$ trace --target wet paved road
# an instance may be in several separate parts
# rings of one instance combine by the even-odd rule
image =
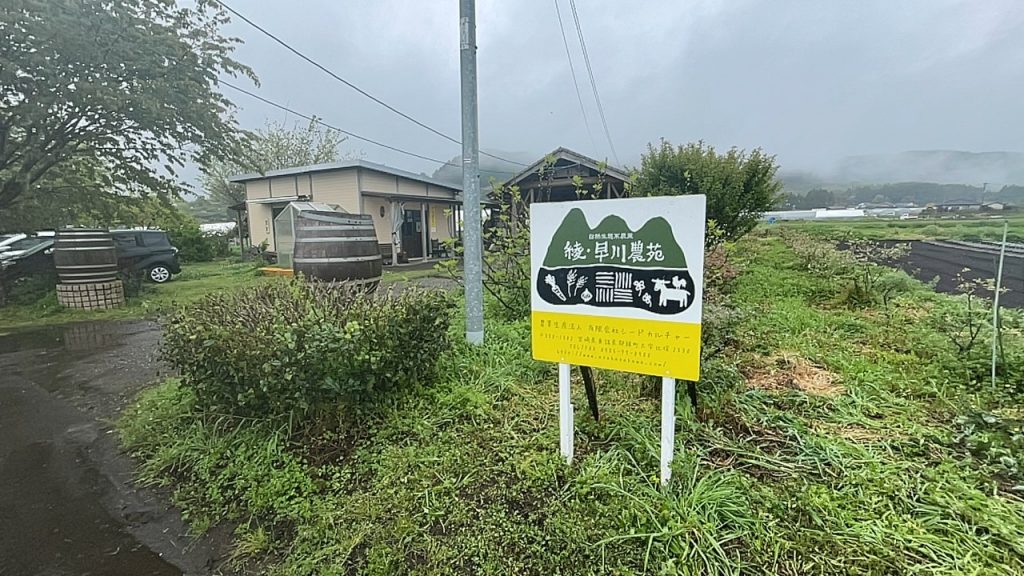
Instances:
[[[166,498],[131,486],[131,462],[119,452],[110,422],[140,389],[160,377],[160,364],[154,359],[160,331],[155,324],[144,322],[112,322],[74,325],[0,336],[0,576],[32,576],[97,575],[112,576],[210,574],[215,557],[208,543],[189,540],[179,516],[165,505]]]

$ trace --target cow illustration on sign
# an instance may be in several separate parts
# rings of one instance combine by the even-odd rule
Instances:
[[[685,309],[692,293],[684,287],[686,287],[686,280],[675,275],[672,279],[672,288],[668,288],[669,281],[664,279],[653,279],[654,290],[660,293],[659,300],[659,305],[664,306],[671,300],[676,300],[680,302]]]
[[[613,215],[606,217],[592,229],[581,209],[575,208],[567,213],[551,239],[537,281],[538,294],[547,302],[557,305],[582,305],[598,307],[629,307],[646,310],[658,314],[678,314],[692,305],[695,286],[686,264],[686,258],[674,235],[670,224],[665,218],[658,216],[649,219],[638,230],[631,229],[621,217]]]

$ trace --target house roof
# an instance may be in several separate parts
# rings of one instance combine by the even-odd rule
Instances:
[[[227,179],[231,182],[241,183],[275,177],[299,175],[356,168],[371,170],[457,191],[461,191],[461,186],[442,181],[437,179],[384,165],[359,159],[329,163],[295,167],[277,170],[272,170],[262,174],[258,173],[251,173],[232,176]]]
[[[561,159],[570,161],[605,173],[610,176],[626,182],[630,177],[625,170],[617,168],[564,147],[560,147],[527,167],[503,184],[507,186],[516,184],[538,171],[548,159],[553,157],[556,161]]]

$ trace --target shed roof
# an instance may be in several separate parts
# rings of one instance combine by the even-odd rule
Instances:
[[[262,174],[258,173],[249,173],[232,176],[227,179],[231,182],[241,183],[275,177],[307,174],[357,168],[361,168],[392,175],[456,191],[461,191],[461,186],[453,184],[423,175],[360,159],[354,159],[337,162],[295,167],[268,171]]]
[[[627,181],[630,175],[624,170],[612,166],[564,147],[559,147],[527,167],[503,184],[507,186],[516,184],[535,173],[551,158],[558,160],[568,160],[577,164],[589,167],[597,171],[602,171],[606,174],[622,181]]]

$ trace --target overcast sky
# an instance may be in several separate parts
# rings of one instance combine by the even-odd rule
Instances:
[[[1019,0],[678,0],[651,1],[577,0],[579,17],[613,141],[622,165],[636,165],[647,143],[663,137],[678,143],[701,139],[721,147],[763,147],[789,169],[825,169],[845,155],[927,149],[1024,150],[1024,3]],[[305,0],[301,1],[227,0],[233,7],[356,84],[411,115],[451,135],[460,136],[458,0]],[[599,158],[611,158],[589,86],[567,0],[559,0],[593,136],[590,140],[576,98],[552,0],[479,0],[477,8],[481,144],[485,149],[507,151],[532,159],[562,145]],[[246,41],[236,52],[237,59],[253,68],[261,80],[261,95],[349,130],[429,156],[450,158],[460,152],[459,147],[419,128],[324,75],[242,22],[233,22],[228,31]],[[240,108],[239,119],[247,129],[286,119],[283,113],[225,89]],[[365,152],[364,158],[430,174],[438,166],[350,140],[351,149]]]

